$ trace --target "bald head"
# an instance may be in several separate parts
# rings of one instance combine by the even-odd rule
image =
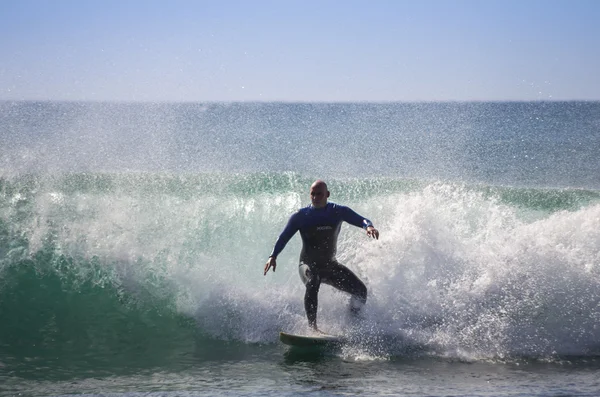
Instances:
[[[327,185],[324,181],[320,180],[316,180],[311,186],[310,191],[311,202],[314,208],[322,208],[327,205],[327,201],[330,195],[328,190]]]
[[[319,179],[320,180],[316,180],[311,186],[311,190],[312,189],[316,187],[322,188],[320,187],[323,187],[327,192],[327,185],[324,181]]]

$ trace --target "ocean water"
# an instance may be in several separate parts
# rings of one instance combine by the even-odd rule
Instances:
[[[218,395],[585,396],[600,396],[600,102],[329,104],[242,103],[224,104],[164,104],[0,102],[0,396],[97,395],[139,396]],[[332,201],[348,205],[374,222],[381,234],[379,241],[368,240],[363,231],[345,224],[339,239],[338,258],[364,280],[370,294],[359,323],[348,316],[348,297],[324,285],[320,292],[319,323],[324,330],[349,336],[350,343],[335,351],[300,351],[279,344],[278,331],[306,332],[302,285],[296,272],[301,239],[295,235],[278,259],[277,272],[263,276],[264,262],[291,213],[309,203],[308,188],[317,177],[328,181]]]

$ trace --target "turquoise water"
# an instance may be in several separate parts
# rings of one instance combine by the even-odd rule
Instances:
[[[0,395],[114,394],[119,395],[340,395],[596,395],[599,389],[598,374],[600,302],[600,105],[596,103],[352,104],[129,104],[1,103],[0,110]],[[381,233],[380,241],[369,241],[360,229],[344,226],[339,243],[339,260],[355,271],[368,285],[369,299],[362,322],[356,324],[347,315],[347,297],[325,287],[320,293],[319,319],[326,331],[348,335],[352,342],[337,352],[292,352],[277,342],[278,330],[302,332],[306,326],[297,263],[300,245],[296,235],[279,258],[277,272],[262,276],[263,263],[292,211],[308,203],[308,186],[317,177],[327,178],[333,201],[345,204],[373,220]]]

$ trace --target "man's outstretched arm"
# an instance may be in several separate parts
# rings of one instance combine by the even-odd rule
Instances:
[[[352,225],[366,229],[368,236],[377,239],[379,238],[379,233],[370,220],[358,214],[354,211],[348,207],[342,206],[342,210],[343,220]]]
[[[282,232],[277,240],[274,248],[272,252],[269,257],[264,269],[264,275],[266,275],[269,269],[273,267],[273,272],[275,272],[276,266],[276,259],[280,252],[284,249],[286,245],[293,236],[299,229],[295,220],[297,215],[295,213],[289,220],[286,226]]]

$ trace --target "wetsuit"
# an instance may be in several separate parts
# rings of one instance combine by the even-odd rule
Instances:
[[[357,312],[366,301],[367,295],[367,289],[363,282],[351,271],[346,267],[338,263],[336,259],[337,240],[343,221],[358,227],[366,228],[372,225],[371,221],[359,215],[348,207],[332,203],[328,203],[324,208],[316,208],[311,205],[301,209],[291,216],[285,228],[279,237],[270,256],[277,257],[294,234],[299,230],[303,243],[300,258],[300,276],[306,287],[304,304],[310,326],[316,326],[316,321],[318,301],[318,292],[322,282],[352,295],[351,310]]]

